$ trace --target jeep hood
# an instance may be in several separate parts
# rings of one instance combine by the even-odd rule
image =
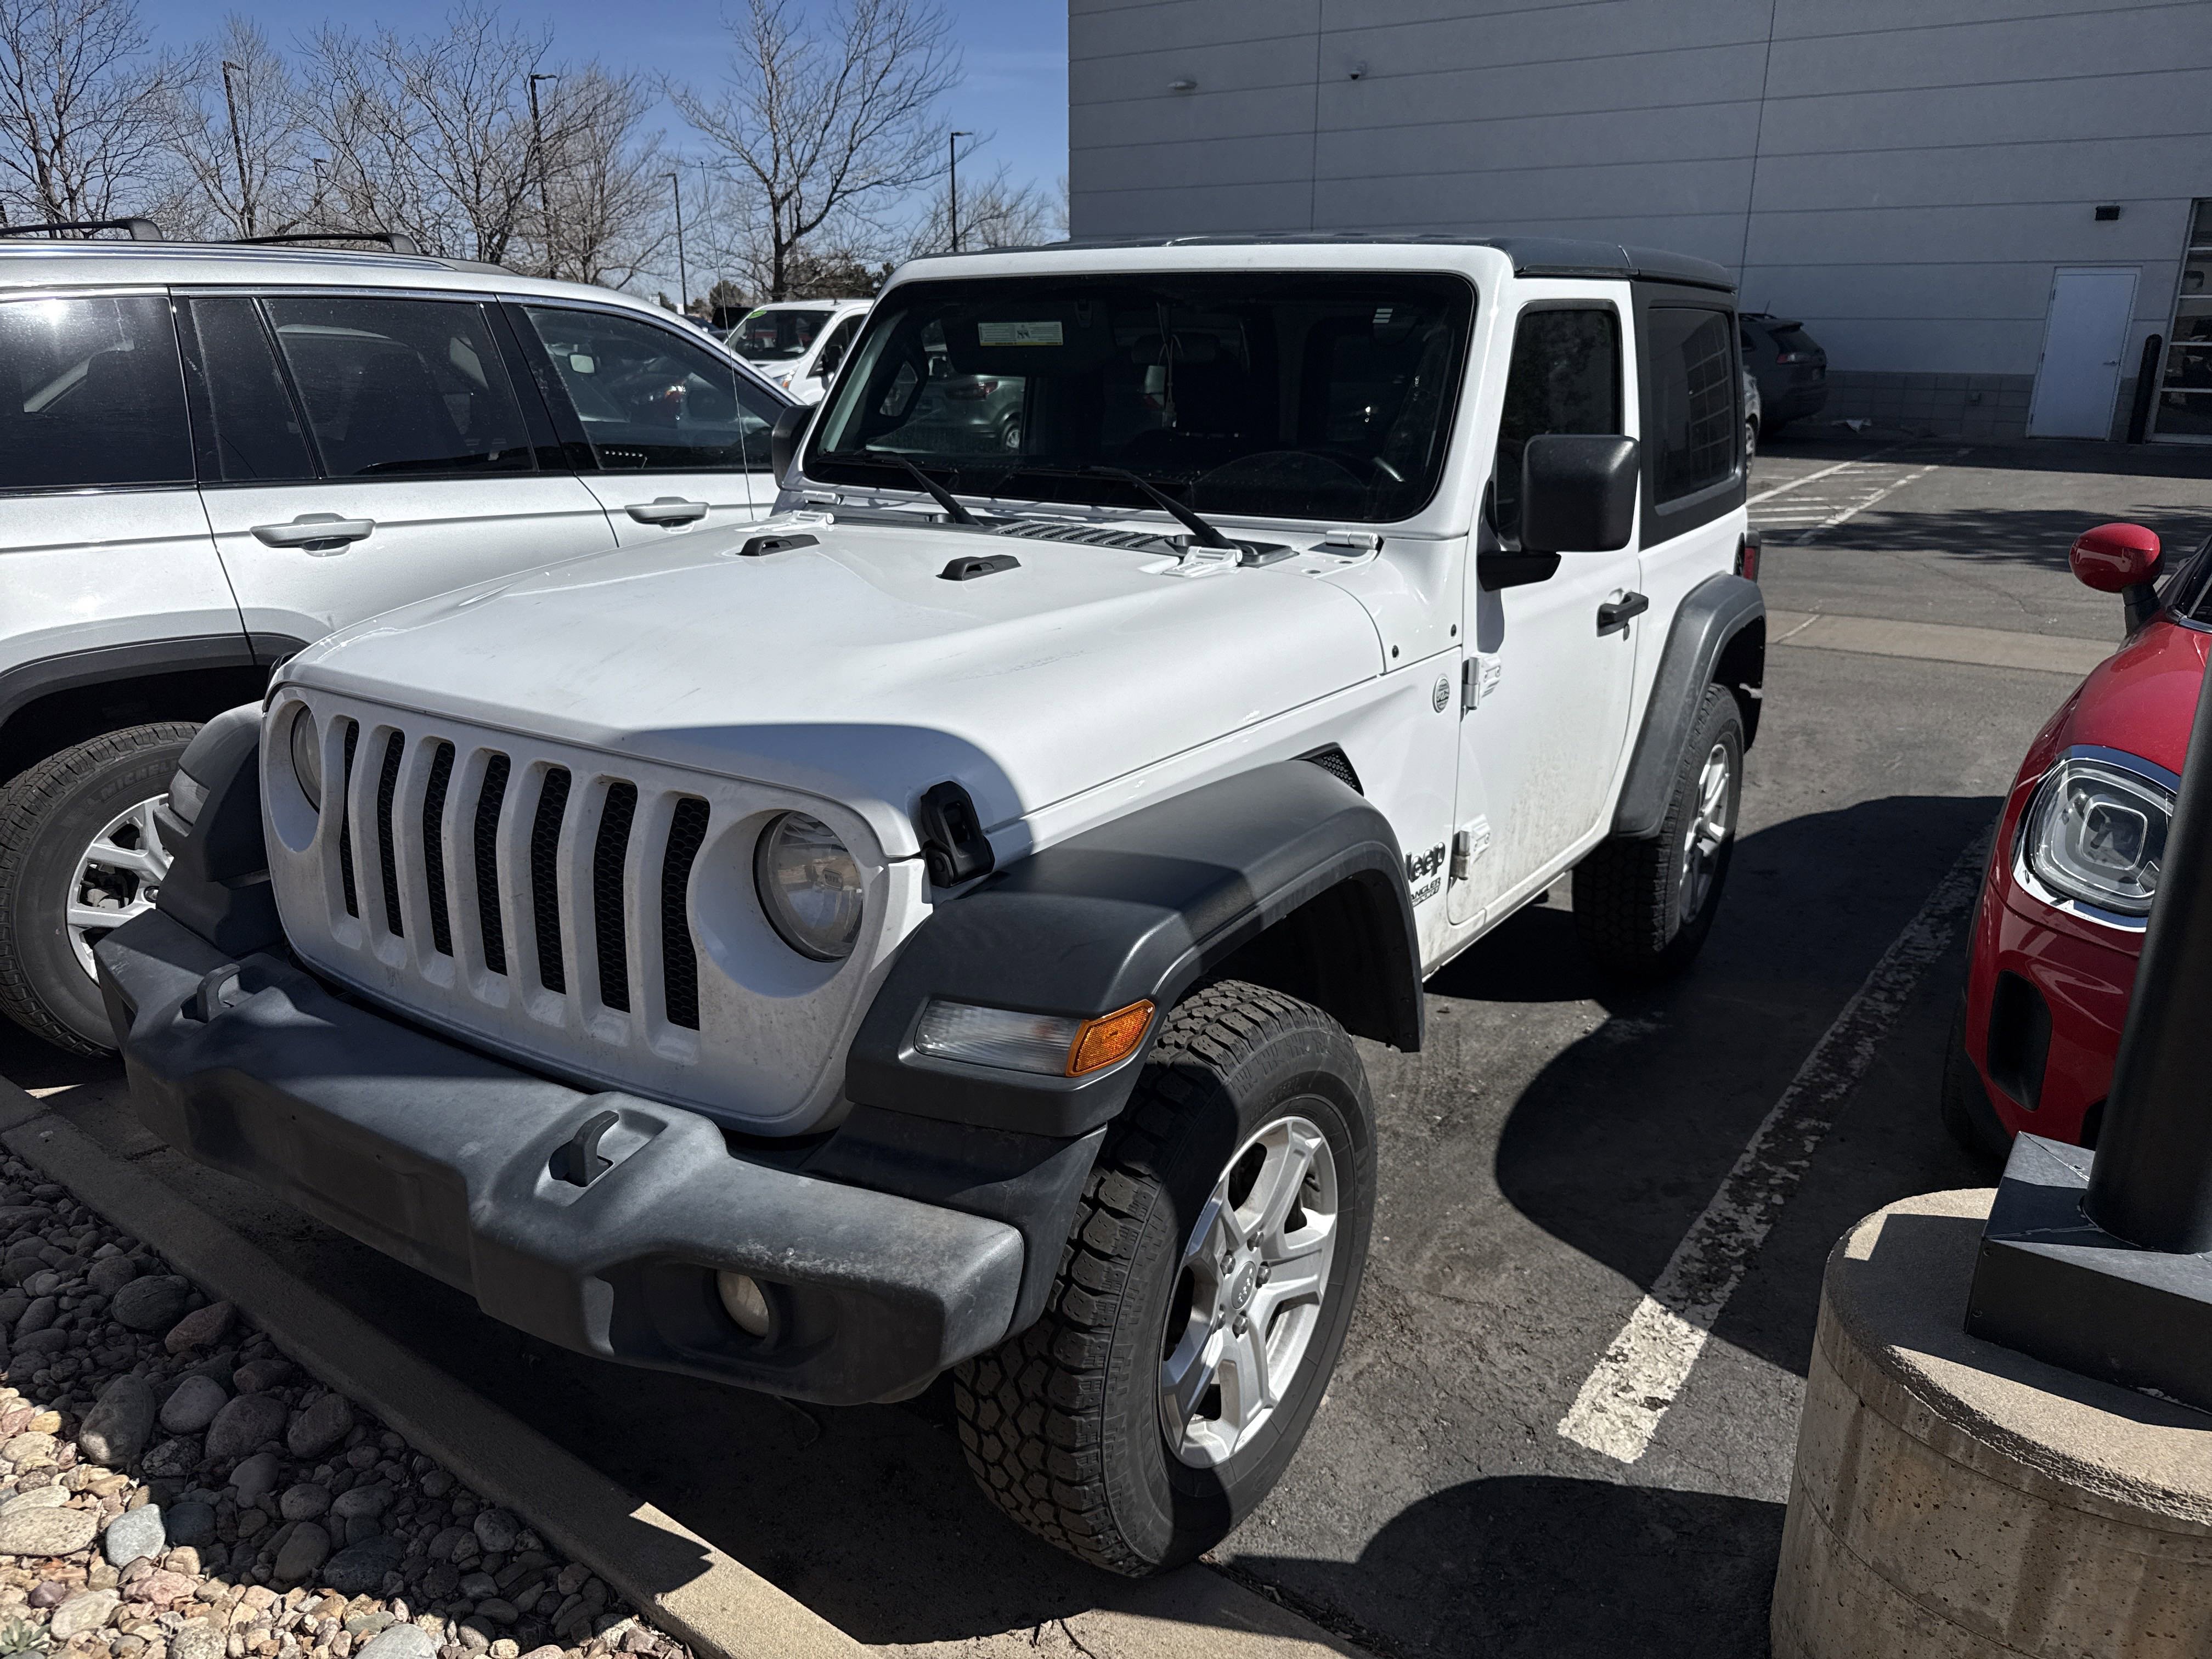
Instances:
[[[412,605],[345,629],[301,653],[285,679],[392,706],[640,758],[791,787],[839,800],[866,816],[890,857],[918,851],[908,813],[922,790],[948,778],[962,783],[993,829],[1160,759],[1376,675],[1384,666],[1378,635],[1364,605],[1339,588],[1285,564],[1177,576],[1172,554],[993,536],[937,526],[784,524],[773,528],[814,536],[817,544],[747,558],[738,550],[768,526],[614,550]],[[958,581],[940,574],[955,557],[1012,554],[1019,567]]]

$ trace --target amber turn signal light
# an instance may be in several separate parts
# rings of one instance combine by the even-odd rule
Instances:
[[[1147,1030],[1156,1005],[1146,999],[1109,1013],[1085,1021],[1070,1048],[1067,1075],[1080,1076],[1115,1063],[1135,1051]]]

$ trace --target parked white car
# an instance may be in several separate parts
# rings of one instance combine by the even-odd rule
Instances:
[[[89,1052],[113,1041],[92,978],[92,946],[113,925],[149,907],[170,857],[152,811],[198,721],[259,693],[271,665],[335,629],[428,594],[615,548],[655,550],[685,534],[752,522],[772,501],[769,435],[787,400],[720,346],[653,307],[609,291],[436,258],[261,246],[0,238],[0,1009],[46,1040]]]
[[[906,1398],[948,1370],[967,1461],[1006,1513],[1061,1549],[1132,1575],[1192,1559],[1255,1508],[1286,1468],[1323,1395],[1359,1290],[1376,1202],[1376,1115],[1354,1037],[1418,1048],[1425,978],[1572,871],[1575,924],[1598,963],[1626,976],[1681,970],[1705,941],[1725,882],[1765,666],[1730,278],[1706,262],[1589,242],[1228,239],[929,258],[893,277],[817,415],[794,409],[777,429],[782,511],[766,523],[491,583],[391,613],[291,658],[266,701],[221,716],[185,755],[161,823],[180,848],[157,908],[104,938],[95,953],[143,1118],[171,1142],[472,1293],[489,1313],[580,1352],[832,1403]],[[927,395],[948,381],[988,381],[1020,410],[1014,442]]]
[[[820,403],[853,343],[872,302],[867,299],[775,302],[756,308],[726,337],[728,347],[799,403]]]

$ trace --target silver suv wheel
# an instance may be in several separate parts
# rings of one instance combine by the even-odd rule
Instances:
[[[1731,787],[1731,755],[1726,743],[1715,743],[1699,771],[1695,802],[1684,833],[1679,881],[1680,889],[1679,915],[1686,920],[1698,915],[1710,896],[1723,852],[1731,834],[1735,793]]]
[[[77,861],[65,896],[67,932],[74,953],[88,976],[95,974],[91,946],[99,938],[133,917],[152,908],[171,861],[154,811],[160,796],[134,805],[118,815],[97,833]]]
[[[1335,1159],[1321,1129],[1295,1115],[1267,1125],[1241,1146],[1214,1187],[1184,1249],[1164,1343],[1159,1389],[1161,1425],[1170,1450],[1186,1465],[1207,1468],[1229,1462],[1265,1425],[1306,1354],[1328,1295],[1337,1231],[1338,1184]]]

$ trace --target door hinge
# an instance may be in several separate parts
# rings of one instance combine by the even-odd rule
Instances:
[[[1491,842],[1491,828],[1486,817],[1478,817],[1454,835],[1450,866],[1450,878],[1455,882],[1468,879],[1474,864],[1486,854]]]
[[[1471,653],[1463,659],[1462,679],[1462,712],[1470,712],[1478,708],[1484,700],[1494,695],[1502,678],[1503,659],[1494,655]]]

